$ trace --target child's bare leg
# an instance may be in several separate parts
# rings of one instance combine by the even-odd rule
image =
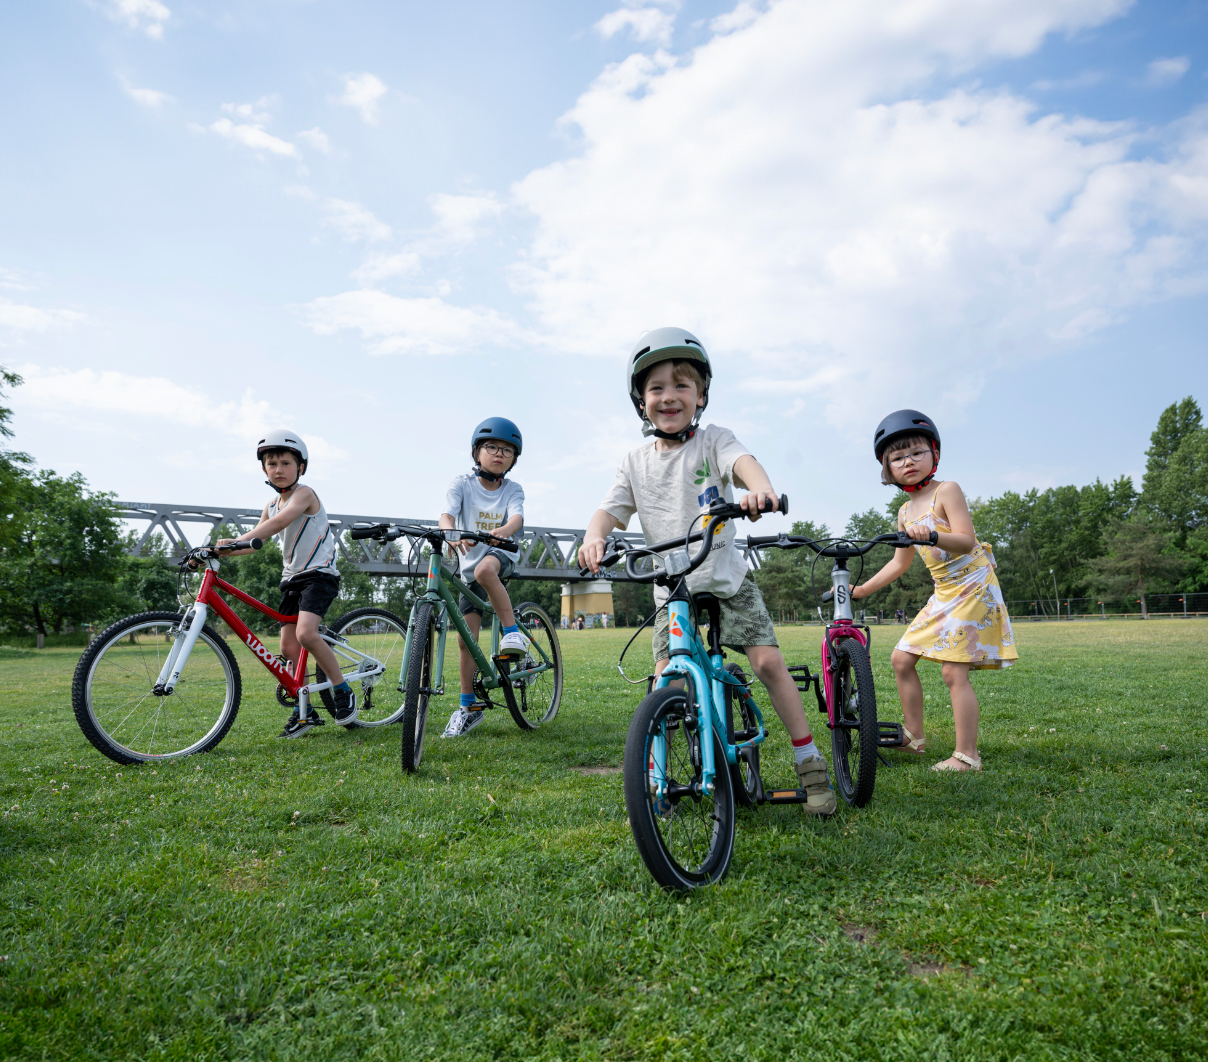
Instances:
[[[465,643],[460,633],[458,633],[459,659],[460,693],[464,695],[474,695],[473,679],[478,666]],[[462,615],[476,643],[481,627],[482,617],[473,611]]]
[[[954,662],[945,662],[942,667],[943,678],[949,690],[953,707],[956,739],[956,751],[972,758],[977,759],[977,740],[979,721],[979,705],[970,680],[970,665]],[[968,766],[954,760],[953,766],[964,768]]]
[[[485,592],[503,627],[515,625],[514,612],[507,591],[499,577],[500,565],[498,558],[487,555],[474,569],[474,579]]]
[[[297,671],[297,663],[300,657],[301,649],[297,636],[296,624],[285,624],[281,626],[280,637],[280,654],[290,663],[292,672],[296,675]]]
[[[340,685],[344,680],[338,661],[333,651],[320,635],[318,630],[323,618],[314,613],[301,611],[298,616],[296,636],[298,643],[307,650],[316,663],[324,672],[333,685]]]
[[[799,690],[788,670],[781,651],[775,646],[746,646],[746,653],[753,671],[766,688],[773,707],[793,740],[798,742],[811,740],[811,729],[806,719]]]
[[[910,731],[915,739],[924,739],[924,697],[921,682],[917,673],[918,655],[895,649],[891,657],[902,707],[905,728]]]

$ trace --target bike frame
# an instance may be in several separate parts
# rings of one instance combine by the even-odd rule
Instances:
[[[746,689],[723,668],[723,654],[708,652],[691,620],[689,602],[674,595],[667,605],[669,623],[670,661],[653,685],[654,690],[667,687],[674,679],[688,678],[690,703],[696,710],[698,736],[701,744],[702,770],[701,787],[705,794],[713,795],[717,770],[713,735],[715,726],[721,733],[726,734],[726,724],[719,714],[724,703],[726,685]],[[666,746],[663,737],[655,737],[652,742],[654,769],[652,773],[659,800],[665,796],[668,783],[666,772]],[[749,740],[733,744],[723,738],[728,765],[736,765],[742,749],[759,745],[766,739],[767,733],[760,710],[752,701],[760,732]]]
[[[284,624],[296,624],[298,617],[281,614],[217,576],[218,561],[210,560],[194,603],[183,615],[179,629],[183,637],[178,635],[158,677],[156,687],[163,695],[169,695],[175,687],[207,620],[210,607],[229,626],[289,694],[299,698],[299,712],[308,709],[310,696],[334,685],[331,680],[307,684],[304,680],[307,671],[308,653],[303,646],[294,674],[290,673],[276,655],[264,645],[220,596],[219,591],[227,592],[272,620]],[[337,654],[354,664],[372,659],[329,633],[323,636]],[[381,674],[384,668],[375,661],[375,668],[356,672],[358,680]]]
[[[826,626],[825,635],[821,650],[821,657],[828,725],[833,730],[836,724],[836,691],[834,686],[838,665],[838,659],[834,646],[840,639],[854,638],[867,649],[870,644],[870,632],[867,626],[855,624],[851,604],[850,575],[845,558],[839,558],[832,570],[832,585],[834,597],[834,616],[832,622]]]
[[[450,625],[457,631],[480,671],[484,689],[500,689],[505,682],[493,660],[497,655],[501,632],[500,621],[492,606],[472,592],[466,584],[442,566],[440,552],[434,549],[429,559],[429,567],[425,591],[419,600],[429,602],[436,606],[438,641],[432,677],[439,676],[440,685],[430,692],[436,695],[444,694],[443,674],[446,640]],[[458,607],[458,594],[464,595],[491,618],[491,659],[484,654]],[[405,681],[414,634],[414,622],[408,624],[399,682]],[[543,661],[537,667],[525,672],[526,676],[534,676],[553,667],[540,645],[534,640],[532,645]]]

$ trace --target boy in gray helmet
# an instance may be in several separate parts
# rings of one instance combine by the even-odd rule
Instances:
[[[654,439],[625,455],[613,485],[589,523],[579,555],[580,564],[598,573],[607,534],[626,527],[636,511],[647,541],[662,541],[682,536],[690,523],[718,497],[731,501],[733,485],[747,490],[739,504],[756,518],[764,501],[780,502],[763,467],[729,430],[714,425],[698,426],[709,397],[712,365],[699,339],[682,329],[667,327],[644,334],[629,359],[628,381],[631,400],[643,423],[643,434]],[[690,593],[712,592],[721,602],[721,643],[744,653],[791,737],[799,786],[807,792],[806,813],[822,817],[834,814],[836,803],[825,761],[813,741],[798,689],[779,650],[770,616],[735,539],[733,522],[715,535],[712,555],[687,579]],[[657,674],[670,662],[667,612],[661,608],[652,641]],[[667,589],[655,587],[657,605],[665,604]]]

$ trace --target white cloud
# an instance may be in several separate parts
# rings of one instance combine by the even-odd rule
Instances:
[[[743,28],[751,23],[759,16],[760,12],[756,5],[747,0],[740,0],[736,7],[731,11],[716,17],[709,23],[710,29],[719,34],[729,33],[734,30]]]
[[[434,355],[469,353],[488,347],[513,347],[534,340],[513,322],[493,309],[452,305],[439,298],[401,298],[377,291],[363,290],[312,300],[303,311],[308,324],[317,334],[328,335],[344,330],[359,331],[374,354],[400,353]]]
[[[164,23],[170,18],[170,9],[158,0],[113,0],[110,9],[110,16],[116,20],[123,22],[132,30],[140,30],[153,39],[162,39]]]
[[[1175,83],[1185,75],[1190,67],[1190,59],[1186,57],[1157,58],[1148,64],[1146,81],[1149,85],[1157,87],[1165,87]]]
[[[317,126],[310,129],[304,130],[297,133],[298,138],[325,155],[331,152],[329,137]]]
[[[405,251],[391,254],[374,254],[369,256],[353,274],[359,284],[368,285],[390,278],[416,275],[421,269],[421,255],[415,251]]]
[[[468,242],[474,238],[478,224],[501,214],[502,206],[492,195],[459,195],[439,193],[429,197],[429,205],[436,216],[440,233],[457,242]]]
[[[0,327],[11,329],[16,332],[33,333],[43,333],[56,329],[89,322],[90,318],[86,314],[64,309],[46,309],[20,303],[4,298],[0,298]],[[14,282],[1,285],[19,290],[24,286]]]
[[[371,73],[345,74],[344,81],[344,92],[338,99],[339,103],[349,106],[359,111],[363,120],[369,124],[378,124],[378,108],[381,98],[387,93],[387,88],[381,80]]]
[[[879,402],[901,383],[904,364],[981,379],[1012,358],[1036,356],[1119,318],[1139,302],[1199,289],[1205,284],[1208,206],[1208,113],[1173,129],[1161,156],[1137,157],[1141,142],[1128,127],[1038,113],[1031,102],[1003,91],[935,90],[937,79],[974,73],[981,62],[1027,55],[1048,35],[1096,25],[1126,10],[1129,0],[920,0],[907,4],[862,0],[839,5],[783,0],[751,20],[693,51],[689,63],[638,54],[607,69],[567,116],[583,134],[580,156],[535,170],[513,188],[515,202],[536,218],[536,237],[512,270],[544,337],[561,350],[621,357],[641,329],[672,323],[686,326],[774,393],[795,391],[838,417],[854,393]]]
[[[124,91],[136,102],[140,105],[154,110],[166,103],[174,101],[174,97],[165,92],[148,88],[137,87],[132,84],[123,76],[121,82]]]
[[[627,29],[634,38],[641,42],[652,42],[666,47],[671,40],[678,3],[667,0],[659,6],[646,5],[639,0],[627,1],[625,6],[603,16],[592,28],[603,38],[608,39]]]
[[[392,233],[390,226],[380,221],[367,209],[358,203],[333,198],[327,200],[325,205],[326,215],[324,223],[331,228],[343,239],[350,242],[363,240],[378,241],[389,238]]]
[[[211,131],[256,150],[263,150],[283,157],[300,158],[294,145],[271,134],[259,126],[247,124],[237,124],[226,118],[221,118],[209,125]]]

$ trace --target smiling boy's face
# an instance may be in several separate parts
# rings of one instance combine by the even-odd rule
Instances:
[[[643,400],[648,418],[656,429],[672,434],[685,430],[690,424],[698,407],[704,407],[704,398],[695,381],[685,376],[676,380],[674,363],[667,361],[657,365],[651,370],[644,383]]]

